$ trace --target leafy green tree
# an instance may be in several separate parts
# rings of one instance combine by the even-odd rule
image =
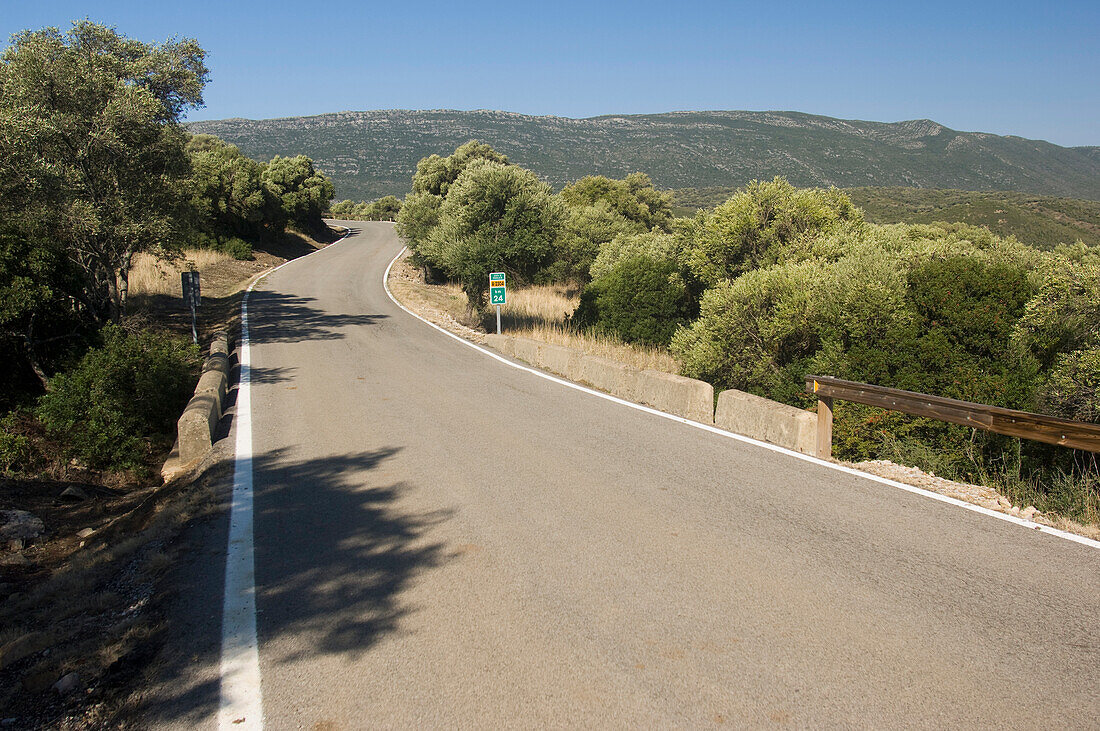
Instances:
[[[530,279],[554,257],[554,243],[559,234],[564,214],[560,203],[549,187],[528,170],[499,162],[484,159],[471,162],[450,188],[439,210],[439,222],[428,235],[430,256],[448,275],[461,284],[467,297],[469,314],[484,307],[489,273],[496,270],[506,270],[517,284]]]
[[[119,325],[109,324],[102,331],[102,346],[88,350],[73,370],[55,377],[52,390],[40,398],[38,417],[53,436],[63,439],[70,454],[85,460],[94,467],[139,469],[155,447],[170,445],[178,416],[190,397],[199,360],[198,349],[183,339],[148,331],[132,332]]]
[[[130,264],[135,253],[153,246],[174,244],[181,232],[188,165],[179,119],[185,109],[200,105],[207,76],[204,52],[194,40],[175,40],[157,45],[129,39],[102,25],[81,20],[64,34],[54,28],[18,33],[0,58],[0,179],[5,180],[0,214],[17,229],[36,219],[49,221],[53,234],[84,275],[86,299],[97,317],[118,319],[125,309]],[[10,187],[18,187],[22,192],[9,198]]]
[[[265,236],[267,232],[264,227],[265,219],[270,209],[270,196],[262,181],[263,165],[243,155],[238,148],[210,135],[196,135],[188,140],[187,149],[191,164],[191,203],[195,213],[197,227],[220,244],[233,237],[258,238]]]
[[[401,201],[394,196],[390,195],[378,199],[365,206],[362,214],[363,220],[376,221],[395,221],[401,210]]]
[[[777,261],[773,250],[804,236],[812,236],[830,232],[841,224],[862,225],[862,214],[842,192],[835,190],[797,189],[778,176],[771,182],[754,181],[712,211],[700,214],[696,221],[694,238],[686,258],[687,265],[697,279],[710,285],[727,280],[768,262],[769,253],[773,251],[772,262]]]
[[[643,232],[655,229],[668,232],[673,218],[671,208],[672,194],[655,190],[649,177],[645,173],[636,172],[619,181],[602,176],[587,176],[565,187],[560,194],[565,203],[572,207],[593,206],[600,202],[604,203],[627,220],[638,224]]]
[[[477,160],[486,160],[508,165],[507,157],[495,151],[491,146],[472,140],[456,148],[452,155],[444,157],[434,154],[419,161],[413,180],[413,193],[425,193],[445,198],[452,184],[456,181],[468,165]]]
[[[315,168],[312,160],[308,156],[283,157],[276,155],[264,168],[262,174],[263,185],[279,204],[286,220],[306,231],[315,230],[323,225],[322,216],[327,209],[334,194],[334,187],[330,179]]]
[[[557,259],[547,270],[545,278],[551,281],[571,281],[581,284],[587,283],[592,277],[590,270],[602,247],[618,236],[641,232],[641,226],[627,219],[612,209],[606,201],[600,201],[593,205],[567,207],[566,216],[557,245]]]
[[[451,156],[443,157],[434,154],[419,161],[412,183],[413,190],[405,199],[397,216],[396,230],[406,241],[412,254],[412,261],[422,268],[427,281],[433,281],[444,267],[436,246],[430,240],[430,235],[439,222],[439,213],[445,197],[462,172],[472,163],[481,159],[507,165],[508,159],[489,146],[473,140],[459,146]]]

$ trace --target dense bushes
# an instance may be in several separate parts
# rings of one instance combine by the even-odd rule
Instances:
[[[677,328],[686,321],[689,313],[687,291],[674,263],[650,257],[643,254],[623,259],[611,267],[609,271],[584,290],[580,304],[572,319],[573,325],[583,328],[592,328],[616,334],[626,342],[666,346]]]
[[[141,468],[153,449],[171,442],[176,422],[193,389],[198,362],[198,349],[181,339],[148,331],[132,332],[120,326],[107,325],[102,332],[102,345],[88,350],[76,366],[52,380],[50,391],[41,398],[37,411],[38,417],[51,435],[62,440],[70,454],[94,467],[109,468]]]
[[[348,200],[339,201],[331,206],[329,213],[332,218],[343,220],[378,221],[395,221],[401,210],[401,201],[394,196],[390,195],[369,203],[365,202],[358,203]]]

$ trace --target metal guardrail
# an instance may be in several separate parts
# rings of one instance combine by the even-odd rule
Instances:
[[[819,457],[827,458],[831,456],[832,429],[832,402],[834,398],[967,426],[995,433],[1100,453],[1100,425],[1063,419],[1056,417],[980,404],[869,384],[821,376],[807,375],[806,380],[806,393],[818,396],[818,426],[816,452]]]

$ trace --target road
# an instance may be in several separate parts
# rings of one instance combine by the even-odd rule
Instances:
[[[1094,727],[1100,717],[1100,550],[634,410],[520,371],[452,340],[397,308],[382,289],[382,272],[402,246],[389,224],[352,223],[353,236],[271,274],[250,297],[256,606],[264,718],[268,728],[452,727],[915,726]],[[154,726],[210,728],[217,713],[217,658],[200,650],[218,641],[224,542],[195,562],[183,600],[195,620],[178,635],[195,650],[189,670],[174,681],[172,697],[149,715]]]

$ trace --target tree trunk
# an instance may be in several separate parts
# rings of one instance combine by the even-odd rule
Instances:
[[[44,371],[38,362],[34,345],[35,341],[33,336],[35,315],[32,315],[28,324],[27,330],[24,336],[24,351],[25,357],[33,372],[40,383],[44,391],[49,391],[49,381]]]
[[[119,312],[120,316],[125,316],[128,297],[128,276],[133,254],[133,250],[127,250],[123,255],[120,264],[118,277],[119,283]]]

